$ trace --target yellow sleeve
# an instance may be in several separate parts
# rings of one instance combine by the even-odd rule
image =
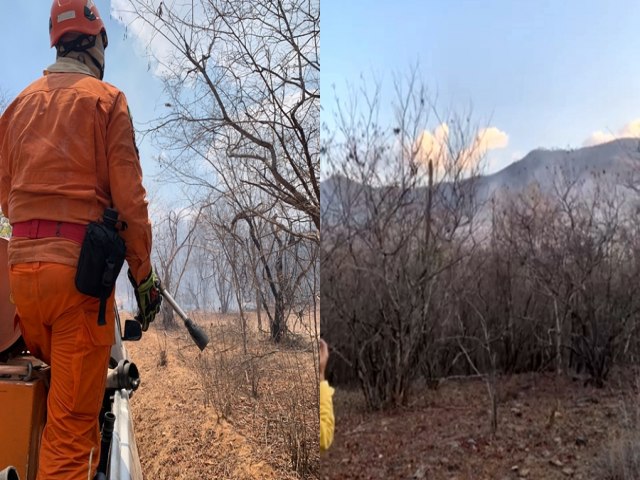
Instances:
[[[327,381],[321,381],[320,386],[320,450],[323,451],[329,448],[333,442],[334,432],[334,426],[335,422],[334,417],[332,395],[333,397],[334,389],[330,387]]]

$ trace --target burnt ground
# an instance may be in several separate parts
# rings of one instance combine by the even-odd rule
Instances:
[[[407,407],[388,412],[365,413],[363,397],[359,392],[336,389],[334,404],[336,415],[336,432],[333,447],[321,457],[321,479],[475,479],[577,479],[640,478],[640,424],[636,375],[616,373],[605,388],[599,389],[584,385],[584,381],[544,374],[531,374],[500,378],[498,386],[499,409],[497,434],[493,438],[490,432],[488,394],[482,379],[447,381],[435,391],[427,389],[413,396],[413,403]]]
[[[303,336],[295,336],[283,345],[275,347],[265,334],[253,329],[249,338],[249,356],[241,354],[242,336],[233,317],[218,316],[214,318],[193,318],[207,329],[212,342],[202,354],[181,327],[167,331],[153,324],[141,341],[126,343],[131,359],[138,365],[142,383],[131,399],[135,433],[144,476],[150,479],[251,479],[282,480],[318,477],[318,444],[317,383],[312,352]]]

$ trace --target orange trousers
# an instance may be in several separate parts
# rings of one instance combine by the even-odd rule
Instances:
[[[35,262],[10,266],[10,286],[25,342],[31,353],[51,366],[51,381],[47,403],[47,421],[42,437],[37,480],[83,480],[94,477],[99,459],[100,447],[99,416],[103,397],[111,345],[114,341],[114,323],[113,296],[108,300],[106,312],[107,325],[97,326],[99,300],[82,294],[75,287],[75,267],[55,263]]]

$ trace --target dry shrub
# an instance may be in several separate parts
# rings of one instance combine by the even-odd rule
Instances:
[[[303,477],[313,471],[314,454],[318,448],[319,427],[318,423],[317,388],[315,388],[315,378],[304,364],[303,353],[297,352],[284,352],[279,358],[279,370],[284,372],[288,371],[295,379],[295,387],[289,390],[289,394],[285,396],[275,423],[275,430],[278,436],[284,441],[291,468]],[[308,407],[314,405],[313,410]]]
[[[166,367],[168,364],[167,340],[167,336],[166,332],[162,332],[162,340],[161,342],[159,334],[156,334],[156,338],[158,342],[158,360],[157,365],[161,367]]]
[[[234,404],[241,392],[241,385],[238,379],[243,377],[238,373],[241,367],[236,350],[229,341],[225,326],[211,325],[209,333],[210,344],[203,354],[198,358],[196,367],[203,386],[205,404],[213,406],[219,418],[229,419],[233,411]]]
[[[622,400],[621,407],[621,416],[622,420],[619,431],[613,432],[609,441],[605,447],[600,462],[601,473],[599,478],[603,480],[636,480],[640,478],[640,406],[638,402],[640,395]],[[636,382],[636,390],[640,382],[640,377]]]
[[[301,478],[312,478],[319,467],[318,422],[318,393],[314,362],[312,356],[317,354],[313,347],[315,343],[301,335],[289,333],[280,344],[274,345],[265,334],[252,327],[247,329],[247,354],[243,350],[242,326],[237,318],[229,317],[212,323],[209,328],[210,344],[197,360],[196,367],[203,388],[205,403],[214,407],[219,419],[223,418],[237,426],[245,426],[259,442],[271,461],[285,464]]]
[[[630,432],[611,441],[606,449],[602,464],[603,473],[601,478],[604,480],[635,480],[640,478],[640,450],[637,445],[640,445],[640,432]]]

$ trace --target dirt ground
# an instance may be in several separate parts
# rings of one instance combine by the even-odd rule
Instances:
[[[232,317],[219,316],[215,318],[193,318],[207,329],[211,340],[209,347],[201,354],[182,327],[167,332],[154,324],[139,342],[126,343],[130,356],[140,371],[141,385],[131,399],[136,438],[145,479],[250,479],[281,480],[319,477],[317,395],[313,355],[302,340],[296,345],[274,346],[265,333],[251,332],[249,343],[249,356],[241,355],[242,335],[235,330],[237,321]],[[290,404],[291,392],[299,392],[293,409]],[[303,459],[307,463],[297,470]],[[245,369],[247,360],[253,366]],[[305,450],[309,456],[301,459]]]
[[[640,478],[628,472],[618,478],[605,475],[612,454],[617,453],[630,431],[636,433],[630,448],[637,452],[638,412],[637,376],[628,372],[617,375],[604,390],[586,386],[582,381],[542,374],[519,375],[499,380],[498,434],[493,439],[490,433],[488,396],[483,380],[447,381],[437,391],[424,389],[407,408],[384,413],[364,413],[364,401],[359,393],[336,389],[334,400],[336,419],[335,441],[330,450],[321,456],[321,479],[403,479],[412,480],[435,479],[459,480],[466,479],[575,479]]]

